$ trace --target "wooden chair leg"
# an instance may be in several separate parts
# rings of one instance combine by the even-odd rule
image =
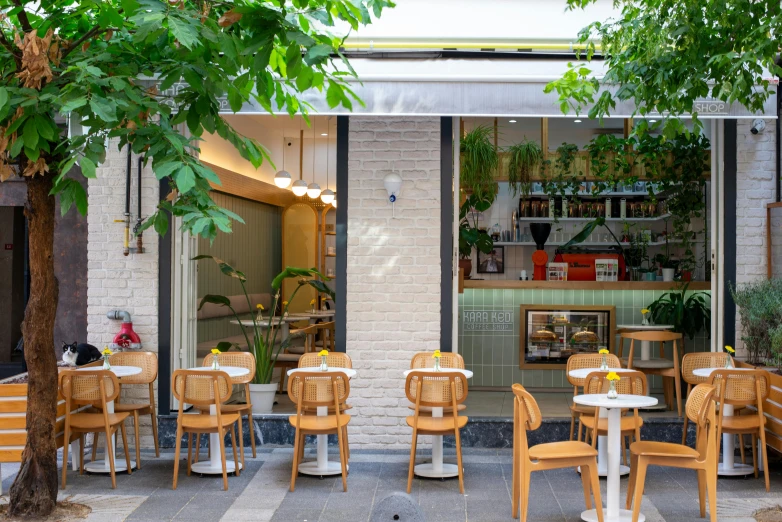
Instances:
[[[706,485],[708,497],[710,516],[710,522],[717,522],[717,473],[713,470],[706,471]]]
[[[758,458],[756,449],[756,445],[753,444],[752,450],[753,460],[754,478],[756,478],[757,479],[759,475],[758,470]],[[740,438],[744,438],[742,437],[740,436]]]
[[[742,464],[746,464],[744,441],[743,434],[738,434],[738,437],[740,456]]]
[[[596,513],[598,518],[598,522],[603,522],[603,508],[601,495],[599,478],[596,458],[589,466],[589,472],[591,483],[591,488],[596,508]]]
[[[767,456],[767,448],[766,443],[765,430],[761,427],[760,431],[761,449],[761,455],[758,457],[762,460],[764,475],[766,490],[768,493],[770,490],[769,467]],[[756,449],[758,444],[753,444],[753,449],[757,450]]]
[[[637,521],[639,517],[645,483],[645,479],[648,466],[645,459],[639,458],[636,463],[638,468],[636,476],[634,501],[633,506],[633,515],[632,513],[633,520]]]
[[[529,500],[529,488],[531,480],[531,471],[528,469],[523,469],[520,478],[520,489],[521,487],[520,496],[520,522],[526,522],[527,520]]]
[[[140,447],[139,424],[139,418],[138,411],[134,409],[134,425],[135,445],[136,461],[137,469],[140,470],[141,468]]]
[[[581,473],[582,487],[586,506],[586,510],[592,510],[592,504],[590,490],[591,488],[590,483],[591,479],[589,471],[589,468],[582,463],[581,466]]]
[[[128,445],[126,429],[124,422],[119,425],[123,442],[123,446],[125,455],[127,470],[128,475],[132,475],[132,469],[129,450]]]
[[[230,430],[231,434],[232,450],[235,467],[235,475],[239,477],[241,473],[239,459],[239,452],[237,452],[237,438],[235,428],[235,424],[232,424]]]
[[[513,449],[512,482],[511,496],[512,502],[512,517],[517,519],[518,515],[520,490],[518,473],[519,475],[520,444],[517,433],[518,427],[514,424],[518,421],[514,420]]]
[[[339,449],[342,481],[343,485],[343,492],[347,492],[347,473],[345,443],[343,435],[343,430],[338,427],[337,432],[338,443]]]
[[[200,434],[195,434],[194,453],[194,458],[193,462],[197,463],[199,462],[200,442],[201,439]]]
[[[187,476],[191,476],[191,469],[192,451],[194,434],[190,433],[188,436],[188,444],[187,467]]]
[[[82,433],[79,439],[80,445],[79,465],[80,471],[80,475],[84,475],[84,452],[85,440],[86,434]]]
[[[154,388],[153,383],[149,383],[150,411],[154,442],[156,457],[160,457],[158,434],[158,430],[156,412],[154,396]]]
[[[301,440],[298,427],[295,433],[292,470],[289,491],[294,493],[295,487],[295,483],[298,472],[299,456]]]
[[[299,461],[300,465],[304,461],[304,457],[306,445],[306,435],[303,431],[300,435],[301,440],[299,448]]]
[[[577,434],[577,441],[581,441],[582,436],[582,432],[583,424],[580,416],[579,418],[579,422]]]
[[[637,472],[637,466],[638,456],[631,452],[631,458],[630,473],[628,479],[626,498],[626,504],[625,509],[629,510],[632,509],[633,494],[635,489],[635,485]]]
[[[240,412],[238,419],[238,432],[240,439],[243,439],[243,433],[242,416]],[[241,461],[243,466],[245,465],[244,451],[243,444],[240,444],[238,450],[241,457]],[[234,445],[233,448],[235,454],[237,451],[236,441],[232,441]],[[233,434],[233,426],[232,428],[232,436]],[[238,471],[238,465],[237,468]]]
[[[697,470],[698,490],[699,495],[700,517],[705,519],[706,507],[706,491],[707,487],[706,480],[706,470],[702,469]]]
[[[248,427],[251,444],[253,458],[256,458],[256,450],[255,431],[255,427],[253,418],[252,411],[248,411]],[[243,439],[239,443],[243,445]]]
[[[178,425],[176,433],[175,450],[174,469],[173,484],[172,489],[176,491],[177,485],[177,480],[178,476],[180,455],[181,445],[181,439],[183,435],[182,430]]]
[[[67,473],[68,463],[68,454],[70,435],[70,425],[66,422],[64,433],[63,456],[62,477],[62,481],[61,488],[65,490],[66,484]]]
[[[676,400],[678,416],[682,418],[682,408],[681,385],[681,372],[676,370],[674,377],[674,392]]]
[[[227,469],[224,437],[224,433],[220,433],[218,437],[220,455],[221,459],[222,471],[224,491],[228,491]]]
[[[407,493],[409,494],[411,491],[415,462],[416,451],[417,441],[417,430],[414,428],[412,437],[410,459],[408,476]]]
[[[455,440],[457,460],[458,473],[460,492],[464,496],[464,475],[462,458],[462,454],[459,429],[457,428],[455,431]]]
[[[92,452],[91,455],[91,462],[95,462],[97,458],[97,450],[99,439],[99,433],[97,432],[93,434]]]
[[[571,411],[571,422],[569,436],[569,440],[571,441],[573,440],[575,425],[575,413]]]
[[[116,479],[115,462],[115,458],[114,451],[111,451],[110,438],[112,434],[109,430],[106,433],[107,446],[106,457],[109,461],[110,467],[110,473],[112,484],[112,489],[116,489]]]

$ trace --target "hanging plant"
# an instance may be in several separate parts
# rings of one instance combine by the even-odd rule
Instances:
[[[493,128],[484,125],[476,127],[462,138],[460,145],[461,158],[460,175],[460,184],[463,189],[476,195],[481,198],[494,193],[496,189],[495,173],[497,172],[499,161],[497,150],[492,142]]]
[[[534,170],[540,163],[543,156],[541,148],[539,144],[533,141],[529,140],[525,137],[524,141],[506,148],[509,155],[508,176],[509,188],[514,199],[520,192],[524,198],[530,194],[531,176]]]

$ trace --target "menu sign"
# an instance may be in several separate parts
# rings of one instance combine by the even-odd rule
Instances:
[[[496,311],[462,311],[462,319],[463,331],[490,331],[509,332],[514,331],[514,311],[508,311],[498,310]]]

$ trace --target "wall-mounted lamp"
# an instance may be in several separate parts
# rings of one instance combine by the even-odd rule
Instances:
[[[384,178],[384,186],[388,193],[389,197],[389,201],[392,205],[392,218],[394,215],[394,204],[396,200],[397,200],[401,193],[402,179],[399,174],[393,173],[389,173]]]

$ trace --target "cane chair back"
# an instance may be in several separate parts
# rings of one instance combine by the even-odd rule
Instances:
[[[639,371],[624,371],[616,373],[619,378],[616,382],[616,389],[619,394],[636,395],[648,395],[648,386],[646,377],[644,373]],[[592,394],[606,393],[610,386],[609,382],[606,378],[609,372],[598,371],[592,372],[585,378],[585,393]]]
[[[708,422],[714,423],[715,415],[715,394],[716,388],[709,384],[704,383],[696,386],[692,391],[686,403],[686,414],[689,420],[695,424],[699,429],[707,427]]]
[[[325,373],[317,371],[309,372],[297,372],[290,374],[288,381],[288,394],[293,403],[302,408],[315,408],[323,406],[338,406],[346,401],[350,392],[349,380],[346,374],[342,372],[333,372]]]
[[[112,366],[132,366],[141,368],[142,372],[139,374],[123,377],[121,383],[124,384],[149,384],[156,380],[158,372],[158,361],[156,353],[151,352],[117,352],[110,356],[109,361]]]
[[[703,383],[708,383],[711,377],[701,377],[694,374],[694,370],[706,368],[721,368],[726,366],[727,362],[731,357],[728,353],[722,352],[699,352],[695,353],[689,353],[684,355],[682,361],[682,376],[685,382],[691,385],[695,385]]]
[[[512,388],[514,394],[516,398],[519,409],[520,416],[519,421],[525,425],[525,430],[533,431],[539,428],[542,422],[542,415],[539,406],[533,396],[528,392],[519,384],[514,384]]]
[[[440,363],[441,368],[465,369],[465,365],[463,357],[458,354],[450,352],[441,352]],[[415,354],[411,360],[410,369],[429,369],[434,367],[434,363],[433,352],[420,352]]]
[[[229,378],[233,384],[245,384],[252,381],[256,372],[256,361],[254,355],[248,352],[234,351],[228,352],[223,352],[218,355],[210,353],[205,356],[203,363],[203,367],[211,367],[214,357],[218,357],[218,364],[221,366],[239,367],[249,370],[248,374]]]
[[[462,373],[454,372],[412,371],[407,376],[405,389],[408,400],[418,406],[435,407],[455,407],[466,399],[468,391],[467,379]]]
[[[599,368],[602,363],[603,355],[595,353],[575,354],[567,359],[566,374],[568,381],[573,387],[583,387],[585,382],[585,378],[578,378],[570,376],[570,372],[574,370],[586,368]],[[606,361],[609,368],[621,368],[621,364],[619,358],[613,354],[606,354]]]
[[[110,371],[106,370],[83,371],[71,370],[60,373],[60,391],[66,402],[66,407],[69,412],[72,405],[100,405],[105,411],[107,403],[115,400],[119,394],[120,389],[116,375]]]
[[[710,376],[710,382],[717,390],[716,394],[721,404],[729,404],[735,406],[756,406],[767,398],[769,391],[769,373],[764,370],[726,370],[715,370]]]
[[[347,354],[339,352],[330,352],[326,357],[326,362],[329,368],[352,368],[352,360]],[[311,368],[320,367],[323,358],[316,352],[303,354],[300,358],[298,364],[298,368]]]
[[[232,384],[231,379],[226,372],[210,370],[176,370],[172,378],[173,382],[172,391],[175,398],[180,403],[180,413],[182,413],[184,402],[200,408],[208,408],[216,405],[218,416],[220,412],[219,406],[230,398],[232,391]]]

